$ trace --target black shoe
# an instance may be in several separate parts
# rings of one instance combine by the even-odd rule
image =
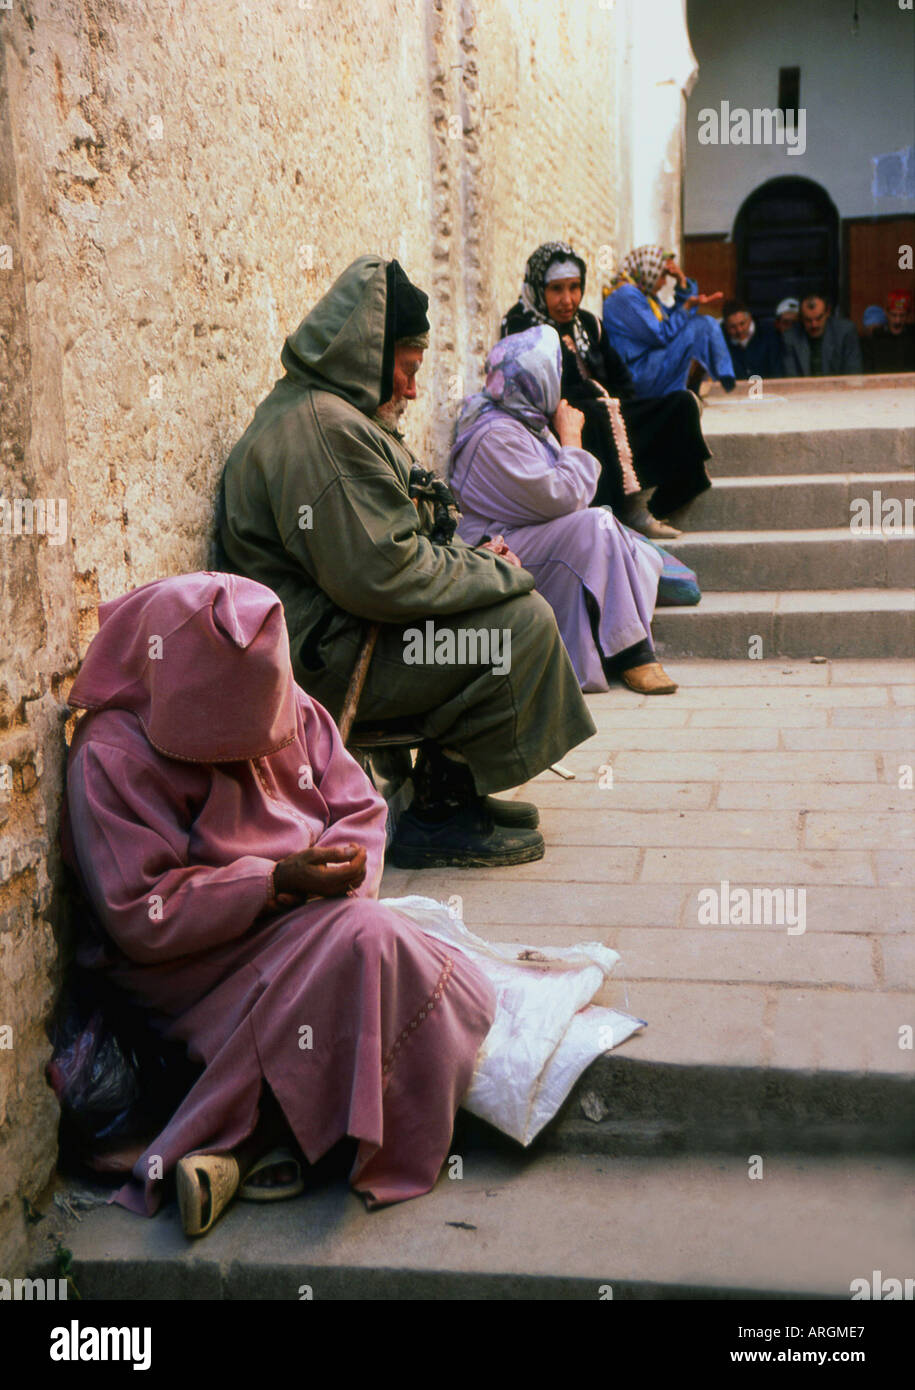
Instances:
[[[540,820],[538,809],[534,804],[521,801],[509,801],[486,795],[482,800],[484,807],[492,817],[496,825],[511,829],[535,829],[539,826]]]
[[[438,821],[421,819],[410,807],[400,816],[394,838],[386,854],[386,862],[400,868],[419,869],[438,867],[483,868],[514,865],[538,860],[544,856],[544,841],[539,831],[528,829],[512,829],[496,824],[482,806],[461,808],[447,819]]]
[[[492,818],[496,825],[510,829],[536,829],[539,824],[539,811],[532,803],[501,800],[491,796],[480,797],[477,793],[472,775],[467,765],[446,757],[435,743],[427,742],[421,747],[413,772],[414,794],[414,809],[423,817],[428,808],[434,808],[431,815],[425,815],[426,819],[443,819],[449,807],[453,812],[463,807],[482,807]]]

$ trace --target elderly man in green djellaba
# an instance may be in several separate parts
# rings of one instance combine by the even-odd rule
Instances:
[[[348,267],[286,341],[281,355],[285,374],[258,407],[251,424],[227,459],[218,506],[224,566],[273,588],[283,602],[295,677],[304,690],[338,718],[361,645],[372,623],[380,626],[358,711],[359,722],[409,718],[423,737],[413,772],[413,800],[399,818],[387,860],[402,867],[507,865],[540,858],[545,851],[536,807],[492,795],[526,782],[596,732],[550,608],[533,589],[534,580],[498,536],[471,548],[453,533],[458,515],[446,486],[418,464],[399,430],[428,341],[427,295],[411,283],[398,262],[363,255]]]

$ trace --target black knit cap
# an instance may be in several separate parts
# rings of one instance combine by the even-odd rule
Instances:
[[[386,267],[386,307],[380,402],[384,403],[391,398],[393,391],[394,348],[397,341],[429,332],[430,325],[426,312],[429,302],[428,295],[411,282],[397,260],[391,260]]]

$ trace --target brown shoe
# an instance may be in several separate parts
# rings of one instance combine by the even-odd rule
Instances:
[[[656,695],[674,693],[678,688],[677,684],[670,679],[657,661],[627,669],[621,673],[622,680],[629,688],[638,693],[648,695]]]

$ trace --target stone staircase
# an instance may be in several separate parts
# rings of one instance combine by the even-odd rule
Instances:
[[[915,644],[915,375],[801,380],[766,382],[763,397],[750,400],[745,382],[729,397],[716,387],[707,399],[702,425],[714,456],[708,465],[714,485],[679,518],[687,533],[668,548],[697,572],[704,599],[696,609],[658,609],[653,627],[659,654],[665,658],[829,657],[909,657]]]
[[[460,894],[467,925],[487,939],[545,946],[597,939],[621,952],[621,966],[598,1000],[648,1020],[648,1028],[587,1068],[556,1118],[526,1152],[465,1113],[459,1116],[449,1163],[433,1192],[419,1200],[369,1214],[334,1171],[299,1199],[272,1207],[237,1204],[203,1242],[185,1242],[173,1204],[152,1221],[100,1204],[76,1221],[50,1214],[34,1227],[34,1272],[53,1274],[56,1241],[72,1253],[74,1278],[83,1299],[172,1299],[834,1299],[848,1301],[853,1279],[912,1276],[910,1225],[915,1107],[912,1055],[898,1039],[913,1017],[910,791],[897,784],[896,764],[911,761],[914,676],[897,661],[791,662],[790,656],[910,656],[912,648],[912,536],[851,534],[849,512],[856,497],[913,498],[913,379],[783,383],[760,403],[712,394],[704,415],[716,485],[691,509],[689,533],[671,547],[698,571],[705,595],[698,609],[660,610],[654,628],[664,655],[728,658],[670,666],[682,686],[673,701],[637,698],[622,689],[588,699],[599,732],[563,760],[574,781],[545,773],[514,794],[539,804],[548,851],[542,862],[487,872],[386,870],[381,896]],[[722,881],[807,885],[810,929],[794,938],[765,927],[698,927],[697,887]],[[747,660],[751,636],[763,637],[762,661]],[[598,780],[607,762],[614,767],[612,790]]]

